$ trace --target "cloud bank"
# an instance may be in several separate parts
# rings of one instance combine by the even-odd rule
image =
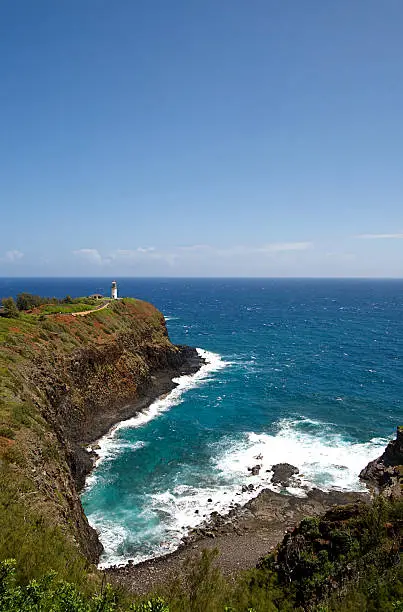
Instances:
[[[313,242],[303,241],[297,242],[288,242],[270,243],[258,246],[247,246],[243,245],[226,247],[218,247],[206,244],[187,245],[166,249],[158,249],[152,246],[140,246],[133,249],[115,249],[106,254],[102,254],[98,249],[90,248],[82,248],[73,251],[73,255],[92,265],[108,267],[118,264],[132,264],[150,262],[162,262],[172,267],[181,262],[192,260],[204,261],[208,259],[213,260],[253,256],[274,257],[278,254],[290,252],[312,250],[314,246]]]
[[[10,250],[5,253],[4,257],[1,257],[0,260],[1,262],[10,263],[15,263],[22,259],[24,257],[24,253],[16,249],[12,250]]]
[[[362,239],[376,239],[374,240],[383,239],[403,239],[403,233],[387,233],[383,234],[362,234],[355,236],[355,238]]]

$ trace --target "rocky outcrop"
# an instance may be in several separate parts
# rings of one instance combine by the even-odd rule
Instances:
[[[360,478],[365,481],[374,492],[379,493],[385,497],[396,498],[402,497],[403,491],[403,426],[397,427],[397,437],[388,444],[383,454],[378,458],[368,464],[360,473]]]
[[[271,479],[272,484],[279,485],[285,488],[292,485],[292,477],[299,473],[299,469],[292,465],[287,463],[280,463],[272,466],[273,475]]]
[[[3,444],[0,450],[0,464],[21,487],[32,489],[29,499],[22,492],[21,505],[28,499],[39,520],[61,529],[67,539],[76,544],[87,559],[96,563],[102,550],[97,534],[89,525],[80,502],[79,491],[93,465],[93,457],[85,448],[107,432],[113,425],[145,408],[155,399],[173,389],[172,378],[197,371],[203,362],[193,348],[173,345],[169,340],[163,315],[150,305],[137,300],[122,300],[102,311],[85,317],[57,316],[42,320],[35,317],[14,323],[1,346],[0,365],[7,364],[8,378],[0,389],[0,402],[5,408],[0,415],[0,424],[3,432],[11,432],[13,444]]]
[[[263,489],[257,496],[242,506],[234,503],[228,513],[224,514],[214,512],[202,523],[197,527],[193,528],[182,541],[186,546],[207,538],[216,538],[230,534],[240,535],[244,533],[259,530],[263,532],[270,530],[277,533],[284,534],[285,530],[293,528],[304,516],[318,516],[330,508],[343,504],[360,503],[365,503],[369,501],[369,497],[366,493],[343,492],[338,491],[326,492],[316,489],[308,491],[306,497],[298,497],[278,493],[269,489]],[[246,492],[244,486],[241,490]]]
[[[154,399],[172,390],[175,386],[172,379],[183,374],[191,374],[198,370],[202,362],[195,349],[184,346],[153,347],[149,344],[140,348],[135,342],[131,342],[129,333],[123,337],[119,337],[112,343],[99,347],[88,348],[76,352],[62,364],[57,374],[58,380],[50,383],[45,370],[42,384],[51,402],[46,418],[51,422],[60,439],[66,446],[68,460],[78,491],[84,486],[85,478],[92,467],[92,459],[85,447],[106,433],[114,424],[132,416],[149,405]]]
[[[260,469],[261,469],[261,465],[259,464],[256,465],[252,467],[249,467],[247,468],[250,473],[251,476],[255,476],[259,475]]]
[[[332,508],[319,517],[304,518],[296,528],[288,531],[280,545],[269,555],[263,558],[258,565],[259,569],[274,572],[279,585],[283,586],[295,600],[293,609],[316,610],[318,605],[333,595],[341,596],[352,590],[366,574],[369,568],[380,576],[399,562],[399,551],[401,547],[401,512],[395,510],[393,503],[378,503],[366,504],[357,502],[346,505]]]

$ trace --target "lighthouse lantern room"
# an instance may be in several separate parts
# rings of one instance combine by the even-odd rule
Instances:
[[[112,299],[118,299],[117,281],[112,281],[111,290],[111,295]]]

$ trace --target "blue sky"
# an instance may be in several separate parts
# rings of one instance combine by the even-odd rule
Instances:
[[[403,276],[403,2],[399,0],[340,0],[331,3],[320,0],[61,0],[3,0],[0,5],[0,206],[0,275],[206,276]]]

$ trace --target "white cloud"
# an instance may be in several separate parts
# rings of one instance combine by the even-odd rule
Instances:
[[[256,250],[259,252],[268,253],[288,251],[300,251],[312,249],[314,246],[312,242],[287,242],[283,243],[271,243],[264,246]]]
[[[163,261],[173,266],[178,256],[175,253],[167,251],[160,251],[153,247],[139,247],[135,249],[119,249],[111,252],[110,259],[114,261],[123,261],[121,260],[132,262],[159,261]]]
[[[73,254],[82,258],[89,262],[94,264],[101,265],[104,261],[101,255],[97,249],[83,248],[84,249],[73,250]]]
[[[110,256],[112,259],[123,258],[121,257],[132,259],[136,259],[142,257],[146,255],[150,255],[153,257],[158,257],[158,253],[155,247],[139,247],[135,249],[119,249],[112,252]]]
[[[145,247],[137,247],[133,249],[116,249],[104,255],[96,249],[86,248],[73,251],[74,255],[78,256],[95,265],[114,264],[130,265],[157,262],[174,266],[178,263],[191,261],[195,264],[205,261],[213,262],[220,258],[228,260],[232,258],[253,256],[270,256],[274,257],[278,254],[296,251],[304,251],[314,248],[313,242],[286,242],[270,243],[260,246],[252,246],[238,245],[227,247],[219,247],[206,244],[199,244],[173,247],[169,249],[159,249],[153,246]]]
[[[384,233],[386,234],[366,234],[356,235],[355,238],[362,239],[403,239],[403,233],[392,233],[388,234]]]
[[[138,246],[137,251],[143,253],[147,253],[154,252],[156,250],[155,247],[139,247]]]
[[[212,249],[212,247],[206,244],[194,244],[196,245],[191,245],[181,246],[177,247],[179,251],[203,251],[207,250]]]
[[[9,263],[14,263],[18,261],[24,257],[24,253],[16,249],[12,250],[10,250],[6,252],[4,257],[0,258],[0,262],[1,261]]]
[[[181,246],[176,250],[192,253],[210,253],[217,256],[232,256],[262,253],[273,253],[289,251],[301,251],[311,249],[314,247],[313,242],[284,242],[280,243],[270,243],[260,246],[250,246],[240,245],[222,248],[204,244],[200,244],[188,246]]]

